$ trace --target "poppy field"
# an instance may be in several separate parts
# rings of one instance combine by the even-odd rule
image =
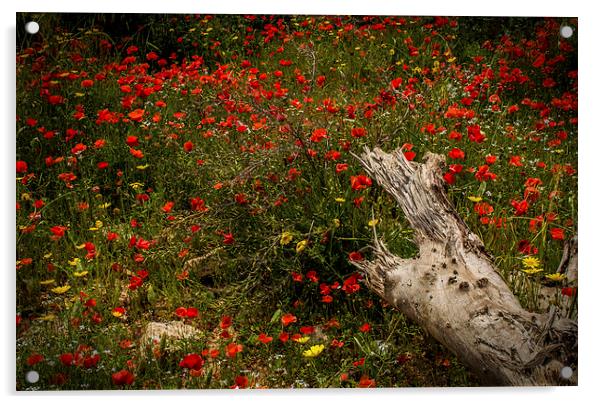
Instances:
[[[428,151],[444,155],[448,197],[470,229],[480,237],[512,291],[527,310],[545,312],[540,299],[543,288],[571,319],[577,319],[577,283],[557,271],[566,242],[577,235],[577,19],[377,16],[17,14],[17,24],[37,20],[41,31],[34,35],[18,31],[16,49],[16,390],[182,389],[479,386],[480,382],[451,352],[369,290],[353,262],[369,259],[375,235],[401,258],[417,254],[413,231],[394,199],[363,171],[357,157],[367,148],[402,149],[407,160],[419,162]]]

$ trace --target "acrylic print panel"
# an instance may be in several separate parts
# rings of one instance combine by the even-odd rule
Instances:
[[[17,315],[16,390],[193,389],[532,385],[573,385],[577,383],[577,18],[511,18],[376,16],[85,14],[17,14],[16,276]]]

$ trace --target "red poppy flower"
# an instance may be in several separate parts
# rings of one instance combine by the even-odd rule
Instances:
[[[52,105],[54,105],[63,104],[65,100],[64,97],[63,97],[59,95],[50,95],[48,98],[48,102]]]
[[[491,214],[494,210],[493,206],[486,202],[478,202],[480,203],[475,203],[474,207],[474,211],[480,216],[483,216]]]
[[[199,197],[195,197],[195,198],[190,199],[191,209],[194,211],[205,212],[209,210],[209,208],[205,206],[205,201]]]
[[[97,304],[96,299],[92,298],[89,299],[85,301],[84,306],[89,308],[94,307],[96,307]]]
[[[171,212],[175,202],[169,201],[162,207],[163,212],[168,213],[170,213]]]
[[[443,179],[450,185],[453,185],[455,182],[455,176],[453,172],[449,171],[443,175]]]
[[[74,364],[74,355],[71,353],[64,353],[59,356],[59,358],[60,362],[64,365],[66,366],[70,366]]]
[[[372,186],[372,180],[368,177],[364,175],[360,175],[356,176],[351,176],[350,178],[351,186],[353,190],[360,190],[365,189],[371,186]]]
[[[358,273],[354,273],[346,279],[344,280],[342,288],[347,294],[351,294],[356,292],[360,290],[360,286],[358,283],[360,276]]]
[[[26,173],[28,170],[28,166],[26,162],[24,161],[17,161],[16,164],[16,173],[21,174]]]
[[[297,322],[297,317],[290,313],[286,313],[288,314],[283,315],[281,319],[282,324],[286,327],[287,326],[292,323]]]
[[[363,366],[365,363],[365,357],[363,357],[356,361],[355,361],[352,363],[354,367],[356,367]]]
[[[461,149],[457,148],[453,148],[448,154],[449,157],[453,159],[463,159],[465,158],[465,154]]]
[[[370,379],[368,375],[362,375],[359,382],[358,386],[362,388],[372,388],[376,387],[376,383],[374,379]]]
[[[517,250],[523,254],[528,255],[534,255],[538,254],[538,250],[537,248],[532,246],[528,240],[522,240],[518,242]]]
[[[135,149],[131,148],[130,147],[129,151],[132,156],[136,158],[141,159],[144,157],[144,153],[140,150]]]
[[[471,141],[478,143],[482,143],[485,139],[485,137],[481,131],[481,129],[479,125],[471,125],[467,127],[468,132],[468,136]]]
[[[512,200],[511,203],[515,210],[515,214],[516,216],[520,216],[524,215],[527,211],[529,207],[529,203],[525,200],[519,201]]]
[[[366,130],[365,128],[360,127],[358,128],[352,128],[351,132],[351,136],[355,138],[360,138],[366,136],[367,131]]]
[[[519,167],[523,166],[522,162],[521,161],[522,157],[519,155],[515,155],[517,156],[511,156],[509,160],[509,165],[517,167]]]
[[[221,329],[225,329],[229,328],[232,324],[232,317],[228,316],[224,316],[221,318],[220,327]]]
[[[135,147],[139,146],[139,140],[137,136],[135,136],[131,135],[126,138],[126,144],[131,147]]]
[[[194,147],[194,144],[190,141],[188,141],[184,143],[183,148],[186,153],[187,151],[187,153],[192,151]]]
[[[141,121],[145,111],[141,109],[136,109],[128,114],[128,116],[132,121],[139,122]]]
[[[112,380],[115,385],[130,385],[134,382],[135,378],[135,377],[130,371],[123,369],[125,370],[122,370],[112,374]]]
[[[564,240],[565,238],[565,236],[564,229],[558,228],[552,228],[551,227],[550,232],[552,239],[559,240]]]
[[[248,387],[249,383],[249,381],[247,377],[243,375],[238,375],[240,376],[236,376],[235,381],[235,385],[231,387],[234,389],[243,389]]]
[[[362,254],[359,252],[355,251],[350,253],[348,257],[350,261],[362,261],[364,258]]]
[[[403,153],[405,158],[409,161],[413,161],[415,159],[416,155],[416,153],[412,151],[407,151]]]
[[[311,326],[304,326],[300,327],[300,332],[305,335],[313,334],[315,330],[315,327]]]
[[[189,318],[194,318],[198,317],[199,311],[198,313],[198,309],[193,307],[190,307],[186,309],[186,316]]]
[[[55,240],[56,240],[64,236],[66,230],[68,230],[68,228],[64,226],[54,226],[50,228],[50,232],[54,235],[51,237]]]
[[[178,307],[175,311],[175,315],[181,318],[183,318],[187,316],[187,309],[184,307]]]
[[[532,64],[533,67],[538,68],[542,66],[544,64],[545,60],[545,54],[541,53],[539,53],[537,57]]]
[[[226,350],[226,355],[231,358],[235,358],[238,353],[242,352],[243,348],[243,346],[239,344],[233,343],[231,343],[227,345]]]
[[[489,172],[489,167],[488,165],[484,165],[479,167],[477,171],[475,173],[475,177],[478,181],[482,181],[495,180],[498,176],[490,171]]]
[[[448,136],[449,139],[452,140],[460,140],[462,139],[462,135],[460,132],[456,131],[451,131]]]
[[[267,336],[266,334],[262,333],[258,336],[259,341],[264,344],[268,344],[268,343],[272,342],[273,338],[274,337]]]
[[[141,286],[143,285],[143,279],[137,276],[132,276],[130,279],[130,283],[128,287],[131,290],[135,290]],[[176,313],[177,315],[177,311],[176,309]]]
[[[43,361],[44,360],[44,356],[40,354],[34,353],[27,358],[27,363],[29,366],[33,366]]]
[[[327,130],[324,128],[318,128],[313,131],[311,136],[310,139],[312,142],[318,143],[327,138]]]
[[[364,323],[363,325],[359,327],[359,331],[363,333],[367,333],[368,332],[371,330],[371,325],[368,323]]]
[[[315,283],[319,282],[319,279],[315,270],[311,270],[306,273],[306,278]]]
[[[203,365],[205,361],[204,360],[200,355],[196,354],[189,354],[184,357],[179,363],[179,367],[184,368],[195,370],[197,371],[200,370]]]
[[[339,174],[342,172],[347,170],[348,168],[348,164],[346,163],[339,163],[341,164],[337,164],[335,170],[336,173]]]
[[[226,245],[230,245],[234,244],[235,240],[231,232],[223,235],[223,243]]]
[[[101,358],[99,354],[94,354],[96,355],[89,356],[83,359],[83,366],[88,369],[93,368],[91,367],[96,367],[99,362]]]
[[[393,89],[398,89],[401,85],[403,81],[403,79],[401,78],[396,78],[392,80],[390,84]]]
[[[328,304],[333,302],[333,297],[330,295],[323,295],[321,299],[322,302]]]
[[[561,291],[561,294],[564,296],[570,297],[575,296],[576,292],[576,288],[570,287],[563,287]]]
[[[236,203],[240,205],[244,205],[249,203],[250,202],[246,199],[246,195],[243,193],[239,193],[234,196],[234,198]]]
[[[489,155],[485,157],[486,164],[491,165],[495,163],[497,159],[497,157],[495,156]]]

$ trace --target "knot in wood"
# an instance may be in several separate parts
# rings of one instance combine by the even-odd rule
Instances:
[[[484,288],[488,286],[489,282],[488,278],[480,278],[476,283],[479,288]]]

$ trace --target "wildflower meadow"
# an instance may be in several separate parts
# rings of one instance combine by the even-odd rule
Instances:
[[[477,386],[483,383],[455,353],[366,286],[366,276],[356,264],[372,258],[375,239],[381,240],[399,257],[410,258],[419,253],[413,229],[396,201],[366,171],[358,159],[366,149],[401,150],[408,161],[419,164],[428,151],[445,157],[441,177],[456,213],[481,240],[501,276],[525,310],[543,314],[556,305],[568,319],[577,320],[577,281],[558,269],[569,241],[577,238],[577,82],[577,19],[375,16],[86,14],[19,13],[16,49],[16,390],[180,389]],[[29,19],[39,22],[40,32],[31,36],[21,28]]]

